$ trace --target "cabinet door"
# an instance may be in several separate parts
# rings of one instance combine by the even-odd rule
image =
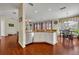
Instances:
[[[26,44],[28,44],[32,43],[33,39],[32,33],[30,32],[31,33],[27,33],[26,36]]]

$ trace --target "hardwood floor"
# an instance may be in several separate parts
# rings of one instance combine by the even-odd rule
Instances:
[[[38,44],[36,43],[31,44],[27,45],[24,49],[17,43],[17,36],[15,35],[16,36],[11,36],[4,38],[6,37],[2,37],[1,39],[1,43],[0,47],[1,45],[0,50],[0,54],[3,55],[35,55],[42,54],[40,55],[44,54],[42,55],[51,54],[52,54],[53,50],[52,51],[53,47],[53,46],[49,44],[43,43],[40,44],[39,42]]]
[[[28,45],[23,49],[17,42],[17,37],[15,34],[14,36],[4,37],[0,37],[0,55],[75,55],[79,54],[79,40],[75,39],[74,40],[74,47],[71,47],[71,45],[69,46],[65,45],[67,46],[62,46],[64,45],[60,42],[60,38],[57,39],[59,40],[58,44],[57,44],[53,46],[49,44],[45,43],[33,43]]]

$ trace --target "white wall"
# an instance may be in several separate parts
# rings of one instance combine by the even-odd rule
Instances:
[[[7,36],[9,34],[16,34],[18,29],[18,21],[5,16],[0,16],[0,21],[1,29],[0,27],[1,32],[1,36]],[[14,24],[14,27],[9,27],[9,23],[12,24]]]
[[[4,21],[5,17],[1,16],[0,17],[0,36],[6,36],[5,31],[5,19]]]
[[[18,30],[18,21],[13,19],[9,19],[5,20],[6,22],[6,32],[7,36],[9,34],[16,34]],[[9,27],[9,24],[14,24],[14,27]]]
[[[5,36],[6,35],[5,32],[5,20],[1,19],[1,36]]]

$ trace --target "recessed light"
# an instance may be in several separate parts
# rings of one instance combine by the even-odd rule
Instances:
[[[33,12],[38,13],[38,11],[36,10]]]
[[[49,7],[48,11],[52,11],[51,7],[50,9]]]

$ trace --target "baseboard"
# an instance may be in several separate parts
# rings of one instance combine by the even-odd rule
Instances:
[[[5,38],[9,36],[0,36],[1,37]]]
[[[50,45],[54,46],[53,45],[53,44],[46,42],[32,42],[35,43],[42,43]]]
[[[18,41],[18,42],[22,48],[25,48],[25,45],[22,45],[20,41]]]
[[[45,44],[52,45],[52,46],[54,45],[47,42],[33,42],[25,45],[27,46],[33,44]]]
[[[8,36],[11,36],[16,35],[18,34],[8,34]]]
[[[52,46],[53,45],[55,45],[59,42],[53,42]]]

